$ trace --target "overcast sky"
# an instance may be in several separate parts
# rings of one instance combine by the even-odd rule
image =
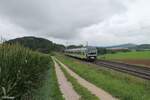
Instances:
[[[6,39],[10,39],[18,37],[27,36],[32,36],[43,37],[58,43],[69,44],[73,43],[80,44],[85,44],[88,40],[89,45],[104,46],[120,44],[125,43],[136,43],[140,44],[145,43],[150,43],[150,0],[0,0],[0,36]]]

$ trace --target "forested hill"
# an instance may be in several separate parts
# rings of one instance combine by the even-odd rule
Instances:
[[[33,50],[39,51],[44,53],[48,53],[52,51],[63,51],[65,47],[63,46],[65,45],[62,45],[54,43],[53,42],[43,38],[33,37],[21,37],[23,38],[18,38],[7,41],[5,43],[13,44],[18,43],[24,46]]]

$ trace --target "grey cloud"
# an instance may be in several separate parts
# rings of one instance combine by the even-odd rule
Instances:
[[[67,39],[78,37],[79,34],[77,32],[78,30],[91,25],[102,21],[117,13],[120,13],[125,10],[125,8],[122,3],[117,0],[67,0],[1,0],[0,3],[0,16],[4,16],[10,20],[16,25],[21,27],[31,34],[31,35],[35,35],[58,38]]]
[[[84,28],[80,30],[81,34],[80,38],[82,38],[83,40],[83,36],[85,36],[87,37],[84,37],[84,40],[88,40],[91,41],[92,44],[99,45],[99,43],[106,45],[114,44],[129,43],[129,42],[134,43],[142,44],[143,43],[150,43],[150,38],[149,40],[150,34],[150,13],[148,13],[150,8],[149,3],[150,5],[150,1],[146,0],[137,0],[125,6],[128,8],[125,12],[118,14],[118,13],[107,19],[103,21],[98,23],[99,24],[94,24],[88,27]],[[92,40],[93,38],[94,40],[94,41]],[[92,36],[91,34],[92,32]]]

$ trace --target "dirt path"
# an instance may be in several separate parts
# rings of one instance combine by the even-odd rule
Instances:
[[[60,67],[56,62],[54,59],[53,57],[53,60],[55,65],[55,69],[58,81],[60,89],[65,99],[66,100],[79,100],[80,96],[76,93],[72,86],[70,82],[68,82],[65,76]]]
[[[57,59],[55,58],[58,62],[60,62],[60,63],[68,72],[68,73],[76,79],[77,79],[77,80],[79,83],[80,84],[84,87],[88,89],[91,93],[95,95],[101,100],[118,100],[110,95],[110,94],[99,88],[93,84],[89,82],[82,78],[71,70],[65,65],[62,63]]]

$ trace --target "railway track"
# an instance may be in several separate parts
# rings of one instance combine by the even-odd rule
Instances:
[[[128,64],[119,62],[116,62],[104,60],[97,60],[93,62],[90,62],[90,63],[98,65],[98,66],[105,67],[115,70],[126,73],[139,77],[145,79],[150,80],[150,68],[140,66]],[[74,58],[80,60],[81,60],[87,63],[87,61],[76,57],[71,57]],[[70,57],[72,56],[68,56]]]
[[[138,66],[137,65],[133,65],[124,63],[117,62],[102,60],[98,60],[92,63],[94,63],[94,64],[106,67],[112,69],[123,72],[131,74],[144,79],[150,80],[150,68]]]

